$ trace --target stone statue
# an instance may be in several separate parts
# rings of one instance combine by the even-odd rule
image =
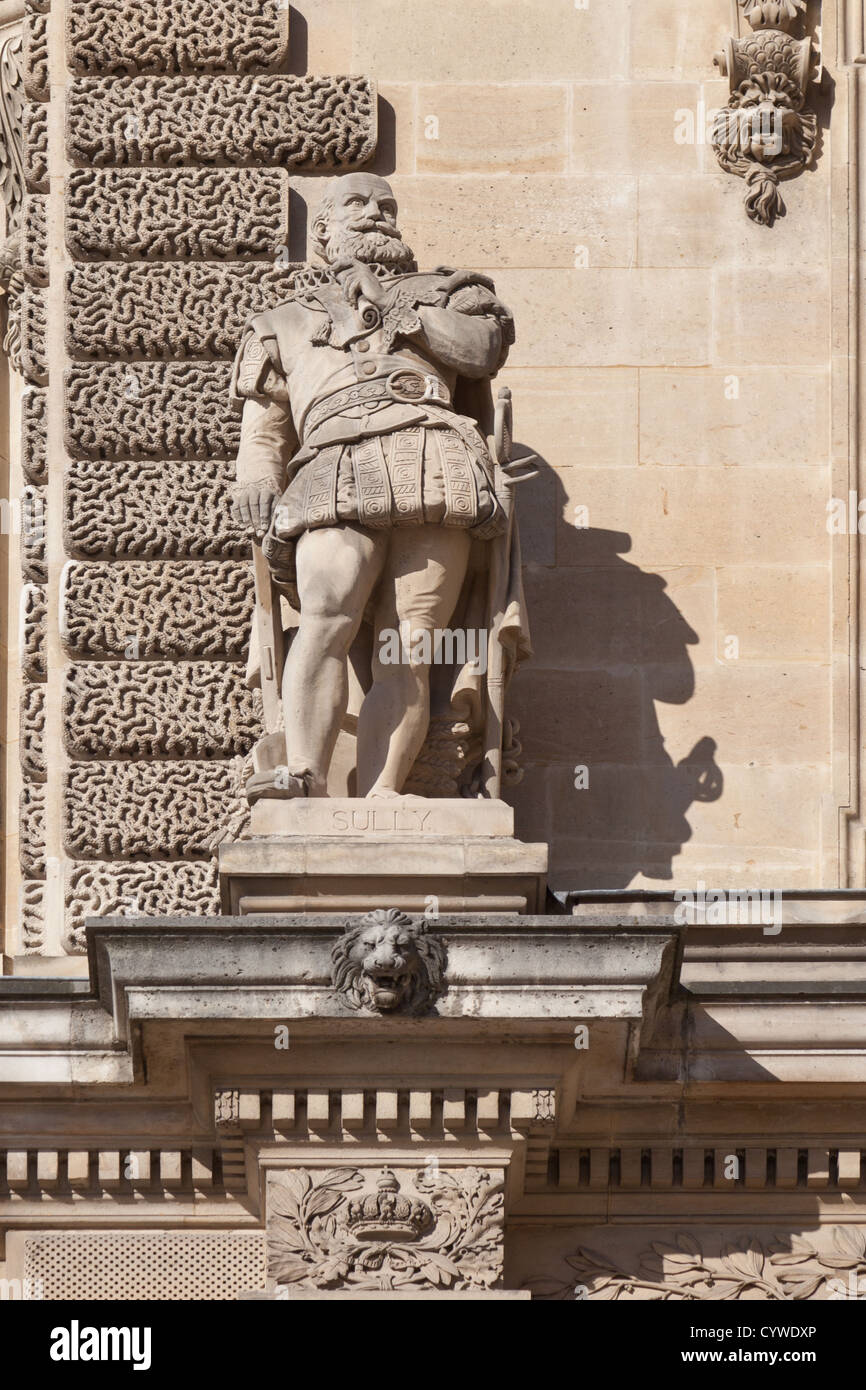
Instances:
[[[287,300],[250,320],[237,356],[231,392],[244,412],[232,508],[253,539],[258,601],[248,678],[262,687],[266,734],[255,750],[246,797],[397,796],[411,790],[430,795],[498,795],[510,732],[501,707],[510,671],[529,651],[511,487],[526,471],[527,457],[512,462],[507,391],[494,422],[490,381],[503,364],[514,335],[512,317],[485,276],[443,268],[421,274],[397,226],[397,204],[388,182],[367,172],[336,177],[328,186],[311,228],[322,266],[296,271]],[[496,465],[485,437],[496,436]]]

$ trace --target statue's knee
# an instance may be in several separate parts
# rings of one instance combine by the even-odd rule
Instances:
[[[310,640],[315,643],[317,649],[328,655],[345,655],[352,641],[355,625],[353,617],[343,614],[307,613],[302,616],[301,627]]]
[[[375,679],[400,679],[409,682],[416,678],[425,680],[435,657],[435,635],[433,629],[405,622],[398,628],[384,628],[379,631],[374,649],[373,665]]]
[[[402,688],[408,700],[414,700],[422,697],[429,686],[430,667],[425,664],[419,664],[408,659],[404,662],[396,663],[383,662],[377,659],[372,661],[371,672],[374,683],[379,685],[388,684]]]

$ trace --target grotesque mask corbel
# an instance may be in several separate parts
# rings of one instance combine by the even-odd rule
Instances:
[[[792,30],[802,23],[807,0],[738,0],[753,31],[745,37],[728,37],[724,51],[714,57],[717,65],[729,81],[729,103],[715,116],[712,143],[722,168],[747,181],[745,205],[749,218],[769,227],[784,207],[779,189],[780,180],[792,177],[812,162],[817,138],[817,116],[804,109],[812,65],[812,39],[793,35]]]

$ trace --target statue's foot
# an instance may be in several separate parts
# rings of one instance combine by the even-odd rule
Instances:
[[[366,795],[366,799],[378,799],[389,800],[398,799],[405,802],[414,803],[421,803],[426,802],[427,798],[414,794],[406,794],[387,787],[374,786]]]
[[[248,801],[251,805],[260,799],[290,799],[307,797],[312,794],[312,775],[308,772],[293,774],[285,765],[253,773],[246,784],[245,793]]]

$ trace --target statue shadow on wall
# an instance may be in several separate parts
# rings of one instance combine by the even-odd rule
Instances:
[[[705,735],[676,763],[667,751],[658,721],[656,702],[684,705],[695,692],[695,673],[689,649],[701,641],[666,592],[666,580],[623,559],[632,546],[629,534],[568,524],[573,507],[554,468],[536,454],[539,477],[517,489],[522,552],[534,658],[516,677],[510,704],[519,720],[525,765],[537,779],[550,778],[548,812],[552,818],[551,877],[559,889],[624,889],[638,873],[660,881],[673,879],[673,862],[692,833],[686,814],[693,803],[716,801],[723,793],[723,775],[715,761],[716,741]],[[588,786],[578,790],[574,771],[585,767]],[[628,515],[627,474],[623,474],[623,516]],[[513,798],[521,826],[521,788]],[[547,682],[550,688],[543,696],[538,683]]]

